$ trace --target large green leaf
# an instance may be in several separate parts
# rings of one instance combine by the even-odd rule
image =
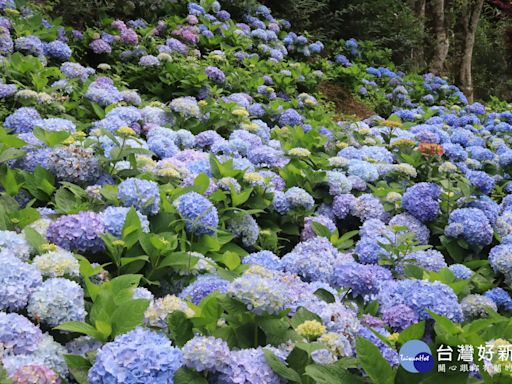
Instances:
[[[374,345],[371,341],[361,337],[357,337],[356,348],[357,356],[363,368],[374,384],[393,384],[395,375],[395,373],[390,365],[382,355],[378,347]]]

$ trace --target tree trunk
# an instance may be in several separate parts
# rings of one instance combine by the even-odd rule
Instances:
[[[449,49],[449,35],[447,26],[445,20],[445,0],[433,0],[431,5],[432,9],[432,17],[434,24],[434,51],[430,66],[430,71],[438,75],[444,72],[445,68],[445,65]]]
[[[414,0],[414,12],[417,19],[420,24],[420,28],[422,35],[424,35],[425,29],[426,2],[426,0]],[[416,69],[419,70],[424,69],[425,63],[425,57],[424,44],[420,44],[420,45],[414,48],[412,53],[413,57],[413,62]]]
[[[484,0],[467,0],[467,6],[462,20],[464,29],[464,42],[459,74],[460,87],[466,96],[469,102],[473,102],[474,91],[472,77],[472,62],[473,50],[475,42],[476,33],[483,5]]]

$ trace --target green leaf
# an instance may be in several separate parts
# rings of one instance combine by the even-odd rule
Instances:
[[[290,368],[269,350],[264,349],[263,351],[267,362],[274,372],[279,376],[291,382],[298,383],[302,383],[300,375],[294,370]]]
[[[321,237],[326,237],[324,238],[330,239],[331,235],[331,232],[326,226],[319,223],[315,221],[312,221],[311,224],[313,230],[315,234]]]
[[[314,293],[315,295],[324,301],[328,303],[332,303],[335,302],[335,298],[333,294],[326,290],[322,288],[318,288]]]
[[[194,337],[193,329],[193,325],[190,319],[181,311],[177,311],[170,314],[167,319],[167,323],[169,332],[171,338],[178,347],[183,347],[188,341]]]
[[[40,140],[50,147],[53,147],[61,143],[67,139],[70,135],[70,133],[66,131],[47,131],[39,127],[35,127],[33,130],[33,134]]]
[[[408,327],[401,332],[398,338],[398,342],[402,344],[403,344],[410,340],[416,339],[420,339],[423,337],[425,329],[425,321],[421,321]]]
[[[226,251],[220,258],[216,259],[218,261],[224,264],[229,270],[233,270],[237,268],[240,264],[240,257],[235,253],[230,251]]]
[[[310,377],[318,384],[359,384],[365,383],[364,379],[360,377],[354,375],[348,372],[344,366],[338,362],[333,364],[327,365],[308,365],[305,370],[305,375]]]
[[[181,368],[176,371],[173,380],[174,384],[208,384],[208,381],[199,373],[195,371],[191,370],[187,368]]]
[[[395,375],[395,373],[387,361],[382,355],[378,347],[374,345],[371,341],[361,337],[357,337],[356,348],[357,355],[362,367],[375,384],[393,384]]]
[[[32,228],[28,227],[26,227],[23,231],[25,238],[31,247],[35,249],[39,252],[40,252],[43,245],[47,243],[43,236],[38,232]]]
[[[111,319],[113,332],[112,333],[112,337],[128,332],[134,329],[144,321],[144,313],[149,305],[149,300],[137,299],[130,302],[116,309],[113,314]]]
[[[91,325],[84,322],[70,321],[72,322],[65,322],[54,328],[56,329],[66,331],[79,333],[87,335],[95,338],[101,341],[106,341],[106,338],[103,337],[103,334]]]
[[[312,320],[316,320],[320,322],[322,322],[320,317],[317,315],[309,311],[303,307],[300,307],[295,314],[290,320],[292,326],[295,328],[306,321]]]
[[[64,357],[67,366],[71,374],[78,384],[88,384],[88,377],[87,379],[88,372],[92,365],[87,359],[81,356],[77,355],[65,354]]]
[[[126,216],[124,224],[122,230],[122,234],[121,238],[125,243],[128,249],[132,248],[137,242],[142,232],[141,227],[140,219],[135,209],[131,207]]]
[[[202,195],[205,193],[208,188],[210,184],[210,179],[205,173],[201,173],[195,178],[194,182],[194,186],[197,188],[197,192]]]

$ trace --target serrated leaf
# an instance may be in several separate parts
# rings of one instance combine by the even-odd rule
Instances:
[[[208,381],[199,373],[195,371],[191,370],[187,368],[181,368],[176,371],[173,380],[173,384],[208,384]]]
[[[263,351],[267,362],[274,372],[279,376],[291,382],[298,383],[302,383],[300,375],[294,370],[290,368],[269,350],[264,349]]]
[[[387,361],[382,355],[378,347],[376,346],[370,341],[362,337],[357,337],[356,348],[357,356],[363,368],[367,374],[372,380],[373,383],[378,384],[393,384],[395,375],[395,373]]]

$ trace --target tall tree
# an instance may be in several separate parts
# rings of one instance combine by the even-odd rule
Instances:
[[[434,37],[433,54],[430,64],[430,71],[436,74],[440,74],[444,72],[446,67],[446,58],[447,60],[450,44],[450,36],[446,18],[447,6],[447,0],[431,0],[431,18],[433,22],[433,33]]]
[[[425,33],[426,23],[426,0],[414,0],[412,9],[413,7],[414,14],[419,24],[419,29],[423,37]],[[413,48],[413,62],[416,70],[420,70],[424,69],[425,63],[425,48],[424,44],[417,44],[417,46]]]
[[[463,6],[461,22],[463,30],[463,44],[461,60],[459,71],[459,80],[461,89],[464,93],[470,102],[473,102],[473,91],[472,64],[473,52],[475,41],[475,37],[484,1],[485,0],[465,0]]]

